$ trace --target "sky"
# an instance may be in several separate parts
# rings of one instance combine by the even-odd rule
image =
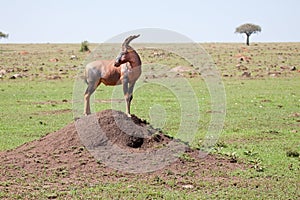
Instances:
[[[235,34],[235,28],[245,23],[253,23],[261,26],[262,32],[257,34],[253,34],[250,38],[250,42],[300,42],[300,0],[254,0],[249,1],[233,0],[178,0],[148,0],[144,1],[140,0],[47,0],[0,0],[0,31],[9,34],[8,39],[1,39],[0,43],[79,43],[85,40],[95,43],[101,43],[106,41],[115,36],[128,31],[145,28],[154,28],[171,30],[182,34],[196,42],[245,42],[245,36],[240,34]]]

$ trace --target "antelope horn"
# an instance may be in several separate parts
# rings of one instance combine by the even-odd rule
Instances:
[[[123,50],[124,49],[131,48],[133,48],[129,46],[129,43],[134,39],[139,37],[140,35],[139,33],[138,35],[134,35],[130,36],[127,38],[125,40],[122,45]]]

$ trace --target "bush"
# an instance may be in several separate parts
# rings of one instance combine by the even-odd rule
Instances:
[[[299,152],[298,152],[294,150],[288,150],[286,153],[287,156],[290,157],[299,157],[300,156]]]
[[[88,44],[89,46],[88,41],[84,41],[80,43],[82,44],[81,45],[80,52],[84,52],[89,51]]]

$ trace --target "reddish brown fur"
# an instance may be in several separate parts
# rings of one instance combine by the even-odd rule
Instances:
[[[119,56],[116,60],[103,60],[95,61],[90,63],[86,66],[85,75],[87,84],[88,82],[88,87],[85,93],[84,103],[85,101],[84,110],[84,114],[87,115],[91,113],[90,108],[90,97],[97,87],[102,83],[109,86],[113,86],[123,84],[123,90],[126,103],[126,112],[130,117],[130,105],[132,98],[132,94],[135,83],[141,74],[141,61],[139,56],[135,50],[134,50],[128,45],[130,41],[139,36],[129,36],[124,42],[122,46],[122,51]]]

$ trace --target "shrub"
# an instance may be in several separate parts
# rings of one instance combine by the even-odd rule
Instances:
[[[288,150],[286,153],[287,156],[290,157],[299,157],[300,156],[299,152],[298,152],[294,150]]]
[[[89,46],[88,41],[84,41],[80,43],[82,44],[81,45],[80,52],[84,52],[89,51],[88,44]]]

